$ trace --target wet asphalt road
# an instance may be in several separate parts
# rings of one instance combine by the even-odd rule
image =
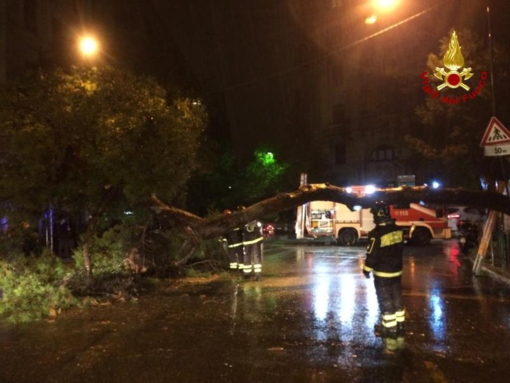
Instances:
[[[405,304],[408,312],[406,338],[390,342],[376,338],[372,329],[379,319],[373,280],[366,280],[359,271],[365,247],[305,246],[266,242],[263,277],[260,282],[242,281],[235,277],[174,283],[162,286],[160,292],[139,298],[138,303],[122,303],[67,313],[56,320],[10,328],[0,324],[0,382],[279,382],[480,382],[507,381],[510,376],[510,288],[488,278],[472,278],[469,262],[458,253],[455,241],[443,241],[424,247],[406,247],[403,284]]]

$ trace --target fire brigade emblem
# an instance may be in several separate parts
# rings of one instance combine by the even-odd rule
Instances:
[[[475,74],[471,72],[471,68],[464,68],[459,74],[459,70],[464,66],[464,58],[458,40],[456,32],[453,31],[449,45],[449,47],[443,59],[444,66],[449,69],[448,73],[444,68],[437,68],[436,66],[434,76],[444,82],[436,88],[440,91],[446,87],[454,89],[460,86],[467,91],[471,90],[469,86],[462,82],[469,79]]]

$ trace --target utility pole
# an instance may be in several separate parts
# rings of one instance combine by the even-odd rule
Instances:
[[[301,205],[297,207],[296,224],[295,230],[296,232],[296,239],[300,239],[304,238],[304,234],[306,215],[306,205]],[[300,180],[300,187],[306,185],[307,183],[307,174],[305,173],[301,173]]]

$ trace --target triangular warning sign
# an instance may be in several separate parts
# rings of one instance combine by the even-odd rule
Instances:
[[[510,132],[496,117],[492,117],[487,127],[481,142],[480,145],[482,147],[490,145],[499,145],[505,143],[510,143]]]

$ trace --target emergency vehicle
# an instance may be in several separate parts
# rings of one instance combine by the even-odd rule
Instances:
[[[340,245],[348,246],[354,244],[360,239],[367,238],[369,233],[375,226],[370,209],[359,209],[352,212],[346,205],[328,201],[312,201],[307,206],[305,223],[307,232],[311,237],[331,236],[335,237]],[[419,245],[427,245],[431,239],[451,239],[451,229],[446,218],[438,217],[436,210],[425,207],[419,204],[410,203],[405,206],[390,205],[391,216],[396,220],[396,224],[403,229],[404,237]],[[348,187],[353,193],[365,194],[365,187]]]

